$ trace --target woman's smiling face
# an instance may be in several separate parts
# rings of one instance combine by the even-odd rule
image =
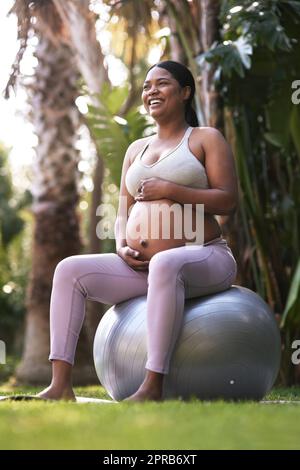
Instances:
[[[149,71],[145,79],[143,87],[142,98],[145,109],[154,119],[167,115],[174,116],[174,112],[176,113],[180,112],[184,113],[185,106],[185,102],[188,97],[190,92],[188,87],[181,88],[180,84],[177,81],[168,71],[160,67],[155,67]]]

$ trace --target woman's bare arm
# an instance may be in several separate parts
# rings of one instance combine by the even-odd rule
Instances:
[[[118,249],[127,245],[126,240],[126,228],[128,217],[128,212],[131,206],[136,202],[134,198],[128,191],[126,187],[125,180],[126,174],[132,162],[132,158],[140,151],[144,143],[145,139],[143,138],[136,141],[129,145],[124,157],[122,169],[121,178],[119,198],[119,203],[117,217],[115,223],[114,229],[116,244],[116,252],[118,252]]]

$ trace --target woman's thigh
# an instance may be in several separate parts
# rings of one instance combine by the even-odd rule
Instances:
[[[91,254],[71,256],[63,260],[57,265],[54,278],[54,285],[64,290],[70,280],[77,291],[80,291],[87,299],[97,301],[108,304],[114,304],[138,296],[146,294],[148,288],[147,283],[148,271],[137,271],[132,268],[119,256],[115,253],[107,253],[103,254]]]
[[[185,297],[190,298],[205,295],[224,290],[230,287],[236,278],[236,262],[229,247],[224,239],[218,242],[208,245],[191,245],[175,248],[158,253],[151,260],[149,268],[149,276],[151,276],[151,268],[164,270],[164,278],[175,276],[180,278],[184,284],[185,290]]]

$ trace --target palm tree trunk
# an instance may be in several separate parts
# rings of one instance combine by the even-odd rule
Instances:
[[[201,71],[201,102],[206,124],[216,128],[225,134],[232,147],[233,145],[232,134],[228,125],[224,129],[224,109],[222,101],[214,86],[214,81],[213,77],[215,72],[215,67],[211,64],[204,62]],[[220,10],[220,0],[198,0],[198,4],[200,13],[200,17],[199,38],[202,52],[207,52],[210,48],[212,44],[220,39],[219,30],[219,23],[218,18]],[[222,227],[223,234],[228,241],[240,266],[240,251],[238,250],[239,242],[240,216],[237,214],[226,216],[217,216],[218,221]],[[236,282],[241,284],[240,269]]]
[[[176,20],[172,14],[170,14],[170,8],[168,4],[161,3],[158,8],[159,8],[160,18],[162,25],[167,25],[170,30],[170,37],[169,41],[170,55],[171,60],[177,61],[181,63],[186,63],[186,55],[181,41],[180,40],[177,29],[177,24]]]
[[[104,57],[99,43],[96,36],[95,21],[95,15],[89,8],[90,0],[52,0],[65,26],[68,30],[69,43],[75,54],[75,58],[78,69],[81,73],[88,87],[91,94],[100,93],[103,83],[108,80],[107,70],[104,66]]]
[[[223,129],[222,109],[222,104],[219,96],[215,89],[214,85],[213,76],[215,71],[215,67],[205,61],[201,71],[201,98],[205,120],[207,125],[221,129]],[[202,52],[208,51],[212,44],[219,39],[219,25],[218,18],[220,7],[220,0],[199,0],[200,20],[200,41]]]
[[[104,66],[104,56],[96,36],[95,20],[95,15],[89,8],[90,0],[52,0],[62,21],[68,32],[66,36],[69,40],[69,44],[73,51],[77,66],[82,76],[85,81],[91,95],[91,100],[97,107],[98,101],[97,96],[101,91],[103,84],[109,81],[107,70]],[[102,193],[101,189],[104,176],[104,164],[102,156],[98,154],[98,159],[95,166],[93,179],[94,185],[92,196],[90,215],[90,230],[89,245],[88,249],[89,253],[101,253],[101,242],[98,238],[96,232],[96,228],[98,221],[96,214],[96,210],[102,199]],[[86,320],[90,341],[93,340],[99,322],[105,311],[104,305],[94,302],[87,301]]]
[[[32,249],[33,261],[26,302],[27,310],[24,354],[21,363],[17,369],[16,376],[18,381],[30,383],[47,383],[51,376],[51,368],[47,358],[49,353],[49,305],[54,269],[58,262],[67,256],[79,253],[81,245],[76,207],[78,200],[77,185],[78,171],[77,173],[78,153],[74,145],[79,118],[75,102],[77,95],[76,82],[78,78],[78,71],[73,59],[73,55],[69,47],[62,45],[55,47],[51,41],[38,32],[39,41],[35,53],[38,63],[29,93],[31,97],[32,113],[32,120],[39,143],[36,150],[35,172],[32,191],[34,197],[33,212],[35,219],[34,237]],[[90,344],[84,345],[84,332],[78,351],[77,365],[74,370],[76,383],[85,383],[96,379],[92,366]]]

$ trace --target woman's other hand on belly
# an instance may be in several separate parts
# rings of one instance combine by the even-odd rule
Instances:
[[[142,179],[138,188],[135,198],[136,201],[144,201],[157,200],[167,198],[168,181],[161,178],[155,177],[149,177],[151,178]]]
[[[132,268],[138,270],[146,270],[148,269],[149,261],[147,260],[143,261],[138,259],[140,256],[140,252],[129,247],[130,246],[127,246],[119,248],[117,254]]]

